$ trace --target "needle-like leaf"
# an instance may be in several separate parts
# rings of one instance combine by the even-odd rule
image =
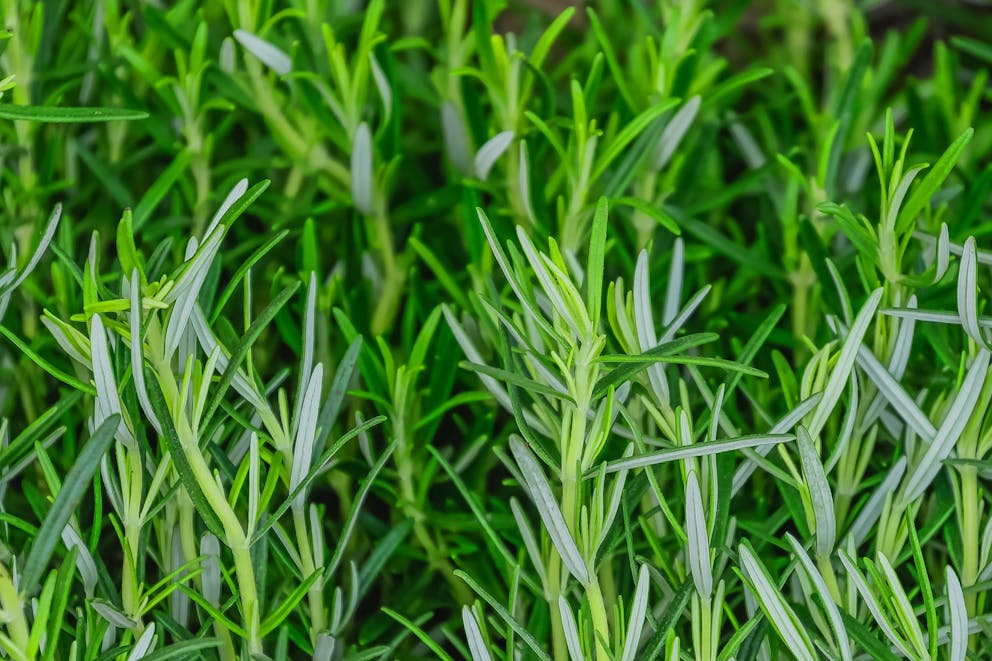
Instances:
[[[120,419],[119,415],[113,414],[106,418],[94,432],[87,443],[83,447],[64,480],[62,486],[35,537],[30,549],[26,554],[18,588],[21,594],[28,594],[39,587],[42,576],[54,551],[60,540],[62,532],[85,492],[90,486],[92,478],[111,444]]]

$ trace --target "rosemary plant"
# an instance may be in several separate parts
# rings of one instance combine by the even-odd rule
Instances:
[[[475,661],[990,659],[992,380],[990,201],[992,18],[981,4],[669,0],[322,0],[143,3],[0,2],[0,428],[0,658],[28,661],[471,659]]]

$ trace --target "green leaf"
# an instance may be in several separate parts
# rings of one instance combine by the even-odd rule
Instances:
[[[731,661],[736,658],[755,658],[744,654],[736,656],[739,650],[755,629],[759,626],[767,626],[766,621],[760,618],[752,618],[740,627],[721,648],[716,661]]]
[[[857,102],[865,75],[870,65],[874,49],[870,40],[865,40],[858,49],[853,61],[849,67],[835,104],[834,113],[835,117],[850,124],[858,110]]]
[[[854,641],[869,654],[871,658],[881,661],[898,661],[903,658],[893,653],[887,644],[878,638],[877,634],[851,615],[846,610],[841,609],[840,614],[847,632]]]
[[[135,227],[142,227],[150,219],[151,215],[161,202],[169,191],[174,189],[177,180],[186,170],[190,160],[189,151],[183,150],[175,157],[170,165],[160,174],[135,206],[133,213],[134,218],[133,223]],[[130,269],[125,267],[125,272],[130,274]]]
[[[772,310],[758,326],[754,331],[745,331],[749,337],[744,347],[740,352],[735,362],[739,365],[749,365],[756,358],[788,307],[782,303],[773,308]],[[724,402],[729,399],[745,375],[745,372],[737,370],[728,378],[724,394]],[[767,377],[766,373],[763,378]]]
[[[536,303],[527,294],[519,281],[516,271],[506,253],[503,249],[487,216],[481,208],[476,208],[477,215],[493,254],[508,283],[519,301],[527,310],[534,322],[544,330],[552,337],[556,337],[557,333],[538,308]]]
[[[453,394],[448,398],[442,400],[442,403],[435,408],[423,414],[413,427],[414,430],[419,430],[440,420],[449,411],[458,407],[477,402],[488,402],[492,401],[492,394],[481,391],[473,391]],[[427,449],[431,449],[430,445]]]
[[[622,197],[614,200],[614,204],[633,208],[643,213],[658,223],[677,236],[681,235],[681,229],[676,221],[668,214],[664,208],[651,204],[641,199],[632,197]]]
[[[782,269],[777,267],[768,255],[762,255],[741,245],[737,242],[727,237],[709,224],[691,217],[680,210],[670,205],[665,205],[664,210],[671,218],[675,220],[678,226],[718,251],[757,273],[778,280],[787,280],[787,275]]]
[[[949,175],[974,134],[974,128],[968,128],[950,145],[913,191],[900,210],[896,226],[898,231],[904,231],[928,203]]]
[[[794,440],[794,436],[786,434],[756,434],[699,443],[664,449],[606,463],[606,472],[615,472],[660,464],[682,459],[707,456],[719,453],[776,444]]]
[[[991,357],[989,351],[982,348],[969,367],[958,392],[954,396],[945,412],[945,417],[931,443],[923,449],[910,470],[903,484],[898,501],[902,507],[923,496],[943,467],[943,461],[949,456],[968,424],[983,389],[983,383],[989,368]]]
[[[465,483],[457,472],[438,450],[429,444],[427,449],[447,474],[467,504],[480,528],[485,534],[491,546],[499,555],[507,567],[511,567],[517,564],[517,560],[506,547],[498,532],[492,526],[487,515],[478,502],[476,496]],[[528,583],[535,590],[540,590],[539,586],[529,578],[524,577],[524,581]]]
[[[691,597],[694,593],[694,587],[691,579],[687,577],[673,596],[659,619],[655,634],[642,651],[643,658],[654,660],[660,657],[664,651],[666,638],[686,612]]]
[[[982,60],[987,64],[992,65],[992,45],[985,41],[978,40],[960,36],[951,36],[951,43],[957,48],[962,51],[970,54]]]
[[[792,548],[794,555],[799,561],[799,567],[804,571],[820,599],[822,607],[829,619],[835,640],[835,646],[838,650],[843,661],[851,661],[852,657],[849,641],[838,606],[835,602],[824,579],[798,540],[787,532],[784,536]]]
[[[113,168],[109,167],[105,160],[90,150],[82,140],[71,139],[70,144],[83,162],[91,171],[100,185],[101,193],[113,198],[119,207],[128,207],[133,205],[134,199],[128,187]]]
[[[547,123],[537,115],[529,111],[525,111],[524,115],[538,130],[545,138],[562,160],[567,163],[568,154],[564,146]]]
[[[774,580],[763,563],[745,540],[739,547],[740,567],[749,584],[762,610],[778,634],[786,644],[786,648],[801,661],[813,661],[818,657],[808,633],[799,620],[798,616],[785,599],[779,584],[783,579],[779,578],[778,583]]]
[[[211,397],[207,404],[200,424],[202,428],[208,428],[210,421],[220,406],[222,401],[236,374],[241,363],[246,357],[252,346],[300,286],[298,279],[286,287],[277,295],[252,323],[232,353],[227,367],[218,383],[213,387]]]
[[[189,640],[179,642],[157,650],[154,652],[142,657],[141,661],[167,661],[170,659],[181,659],[202,658],[201,651],[217,647],[220,645],[220,641],[214,638],[196,638]]]
[[[685,530],[687,537],[686,551],[688,556],[689,572],[699,596],[705,599],[711,598],[713,587],[713,574],[711,560],[709,533],[707,526],[707,516],[705,512],[698,480],[695,470],[689,470],[686,482],[685,497],[686,521]]]
[[[566,523],[563,515],[544,473],[533,454],[527,447],[521,438],[511,434],[509,445],[518,468],[526,490],[537,508],[541,518],[554,546],[566,569],[583,585],[590,583],[587,563]]]
[[[590,24],[597,39],[620,95],[630,110],[636,111],[639,105],[634,102],[634,98],[627,86],[625,73],[613,48],[614,39],[610,38],[603,26],[598,16],[592,7],[587,7],[586,11]]]
[[[118,224],[116,233],[117,243],[116,247],[119,261],[123,272],[130,275],[136,270],[140,273],[142,282],[132,284],[139,289],[144,280],[144,266],[137,249],[134,240],[132,213],[130,209],[125,210]]]
[[[439,283],[458,306],[463,309],[469,309],[468,297],[462,287],[458,285],[454,277],[444,266],[429,247],[414,237],[410,237],[408,241],[410,246],[434,275]]]
[[[76,547],[72,547],[58,569],[51,609],[51,614],[47,623],[47,634],[45,648],[42,653],[42,661],[54,661],[56,652],[59,648],[58,641],[67,612],[70,594],[74,586],[74,576],[76,572],[75,562],[78,551]]]
[[[262,195],[272,182],[268,179],[264,179],[249,188],[230,205],[219,218],[212,219],[212,223],[223,225],[228,228],[245,212],[252,203]]]
[[[600,320],[603,291],[604,267],[606,247],[608,216],[608,201],[606,197],[599,197],[591,228],[590,246],[586,274],[587,308],[595,331]]]
[[[473,371],[519,387],[526,391],[566,401],[574,404],[574,400],[566,392],[560,391],[528,378],[522,376],[517,373],[483,364],[462,361],[458,365],[463,369]]]
[[[868,329],[874,319],[884,291],[880,288],[873,292],[859,312],[843,343],[841,350],[823,390],[823,396],[808,426],[810,438],[818,438],[838,403],[849,378]]]
[[[727,359],[696,356],[650,356],[646,354],[639,355],[608,355],[595,359],[594,362],[605,363],[634,364],[653,364],[657,363],[695,365],[718,367],[731,371],[763,378],[767,378],[768,374],[761,370]]]
[[[278,604],[262,621],[260,627],[260,636],[267,636],[287,618],[307,594],[310,588],[319,580],[323,573],[323,567],[319,567],[289,593],[281,598]]]
[[[948,660],[953,661],[965,661],[967,654],[967,649],[969,634],[969,619],[965,599],[960,580],[952,567],[946,566],[945,573],[947,618],[949,622],[949,630],[948,635],[949,641]],[[936,651],[931,655],[936,658]]]
[[[907,645],[905,640],[897,633],[889,616],[889,609],[884,607],[869,586],[867,581],[852,559],[845,552],[841,551],[839,557],[847,573],[849,585],[853,585],[864,602],[876,624],[891,644],[895,646],[902,656],[911,658],[915,656],[913,652]],[[865,561],[866,569],[873,574],[873,584],[880,590],[886,592],[883,597],[887,603],[891,594],[884,584],[884,580],[874,567],[869,561]],[[860,641],[857,634],[848,627],[855,639]],[[842,616],[847,624],[846,613],[842,610]],[[895,604],[886,604],[895,607]],[[896,612],[891,613],[897,616]]]
[[[341,561],[348,546],[349,539],[355,528],[363,504],[371,489],[376,483],[376,479],[395,449],[395,441],[383,450],[376,462],[368,471],[358,491],[354,497],[350,511],[339,536],[337,546],[334,555],[326,566],[325,582],[333,575]],[[372,420],[381,421],[382,417]]]
[[[392,650],[389,646],[381,645],[379,646],[374,646],[360,652],[348,655],[342,658],[342,661],[372,661],[373,659],[384,658],[388,657]]]
[[[276,511],[267,517],[265,523],[252,535],[251,545],[258,543],[265,535],[291,507],[293,502],[299,494],[304,492],[309,486],[324,470],[327,464],[346,443],[361,433],[387,420],[384,416],[377,416],[350,430],[341,437],[317,459],[313,461],[310,469],[297,486],[290,491],[286,498]],[[362,502],[359,497],[352,504],[353,510],[351,519],[355,514],[355,508]],[[337,562],[332,560],[329,566],[328,575],[332,574]],[[367,481],[377,473],[378,469],[373,468],[366,476]],[[381,465],[384,457],[388,457],[391,450],[387,449],[376,465]],[[334,557],[339,556],[343,549],[340,543]],[[347,524],[346,529],[351,527]]]
[[[829,558],[834,549],[836,534],[836,517],[833,497],[821,459],[806,428],[799,424],[797,431],[797,442],[805,484],[808,490],[813,518],[811,529],[815,531],[817,557]]]
[[[308,217],[304,222],[303,229],[301,235],[301,270],[304,274],[320,272],[320,252],[318,246],[318,234],[315,222],[312,217]]]
[[[48,575],[37,599],[34,603],[34,620],[31,625],[29,638],[25,650],[28,656],[33,658],[37,656],[42,638],[48,630],[47,621],[52,612],[51,608],[58,575],[56,571],[51,571]],[[72,557],[69,562],[74,562],[75,554],[71,553]]]
[[[658,117],[648,126],[625,152],[623,156],[614,167],[609,177],[602,187],[601,193],[612,200],[617,197],[621,197],[629,188],[634,180],[643,170],[644,165],[656,151],[659,142],[666,128],[664,117]]]
[[[83,393],[91,395],[96,395],[95,389],[90,385],[81,381],[72,375],[57,368],[39,354],[32,349],[22,340],[15,335],[4,326],[0,326],[0,333],[19,349],[18,350],[51,376]]]
[[[661,359],[719,339],[719,335],[712,333],[699,333],[684,336],[659,345],[639,355],[633,356],[605,356],[600,358],[600,362],[623,362],[621,366],[612,370],[602,377],[596,385],[593,392],[594,399],[606,393],[611,387],[615,388],[632,379],[641,371],[651,364],[663,361]]]
[[[879,242],[872,229],[855,216],[847,207],[833,203],[823,203],[816,208],[825,215],[831,216],[836,220],[841,230],[854,245],[862,257],[873,263],[878,264]]]
[[[179,588],[187,597],[205,611],[211,620],[215,620],[235,635],[243,638],[247,638],[247,634],[243,628],[229,618],[218,608],[209,603],[199,592],[183,583],[179,583]]]
[[[496,17],[489,15],[486,2],[472,2],[472,9],[473,31],[478,55],[482,70],[488,73],[495,73],[495,56],[491,40],[493,19]]]
[[[536,68],[540,68],[555,42],[562,31],[567,27],[575,12],[575,6],[569,6],[562,11],[547,28],[538,40],[531,52],[530,58],[530,63]]]
[[[101,460],[110,446],[115,432],[120,421],[120,415],[110,415],[97,429],[83,448],[66,477],[27,554],[20,577],[20,586],[22,593],[27,594],[37,587],[54,550],[61,541],[61,533],[73,514],[83,495],[88,488]]]
[[[744,87],[774,74],[777,70],[767,67],[757,67],[726,78],[709,92],[703,96],[703,105],[708,108],[718,107],[724,102],[726,98]]]
[[[259,263],[261,259],[280,243],[289,234],[289,230],[284,229],[277,233],[260,246],[247,258],[239,264],[238,268],[228,282],[213,308],[209,321],[212,323],[216,322],[224,308],[250,269]]]
[[[64,396],[54,405],[46,410],[40,415],[8,444],[0,450],[0,473],[5,472],[21,459],[25,452],[33,452],[34,443],[41,440],[49,429],[59,420],[73,410],[83,395],[83,392],[75,391]],[[90,394],[96,394],[94,389]]]
[[[359,581],[358,594],[360,599],[365,596],[373,585],[376,578],[385,566],[390,557],[397,551],[412,529],[414,524],[412,518],[407,518],[397,524],[393,525],[385,536],[377,539],[376,546],[358,572]]]
[[[524,626],[519,623],[509,611],[476,581],[464,571],[455,569],[454,574],[468,584],[470,588],[484,600],[497,614],[521,639],[540,661],[552,661],[550,657],[537,640]]]
[[[0,104],[0,119],[22,120],[43,123],[86,123],[116,121],[128,121],[145,119],[149,116],[147,112],[135,110],[92,107],[55,107],[5,104]]]
[[[318,435],[314,450],[318,454],[322,452],[324,444],[340,411],[348,386],[351,382],[363,343],[362,337],[357,336],[350,343],[339,363],[326,399],[320,410],[317,426]]]
[[[628,123],[624,127],[612,140],[596,162],[593,169],[592,180],[599,180],[603,173],[618,156],[626,151],[629,144],[645,131],[654,120],[673,107],[678,104],[678,99],[669,99],[663,102],[651,106],[640,113]]]
[[[913,517],[906,515],[905,522],[916,572],[916,583],[919,587],[923,600],[927,626],[926,634],[928,643],[927,648],[931,658],[937,658],[938,634],[939,622],[934,597],[933,587],[931,583],[926,562],[919,537]]]
[[[405,628],[414,634],[437,658],[443,661],[453,661],[452,657],[440,647],[436,641],[421,628],[407,618],[393,610],[387,607],[383,607],[382,611],[398,622]]]

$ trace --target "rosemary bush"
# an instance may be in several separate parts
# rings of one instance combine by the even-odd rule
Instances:
[[[992,173],[991,15],[985,3],[612,0],[589,4],[543,0],[367,0],[44,3],[4,0],[0,65],[0,248],[0,658],[87,661],[189,659],[751,660],[991,659],[992,318],[988,314]]]

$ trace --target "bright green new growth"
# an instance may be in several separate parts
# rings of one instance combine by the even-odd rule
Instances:
[[[289,4],[226,0],[221,3],[5,3],[0,54],[0,159],[4,177],[0,242],[0,658],[21,660],[458,659],[482,660],[988,659],[992,570],[992,317],[988,313],[992,125],[988,125],[991,16],[973,4],[864,6],[853,2],[613,0],[580,7],[543,0],[319,0]]]

